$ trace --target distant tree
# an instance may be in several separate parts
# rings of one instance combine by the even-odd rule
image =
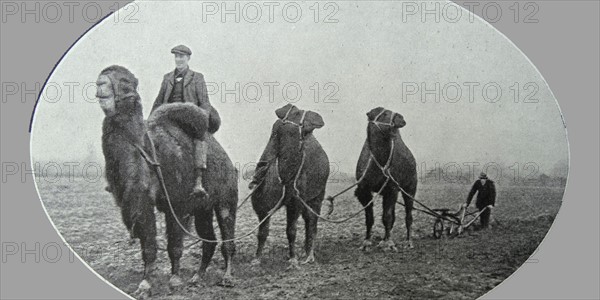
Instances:
[[[561,160],[557,162],[556,162],[553,167],[551,172],[551,176],[557,178],[561,177],[566,178],[568,174],[569,165],[567,160]]]
[[[440,183],[444,181],[443,172],[442,168],[438,167],[428,171],[423,175],[419,178],[422,183],[426,183],[430,184],[435,183]]]
[[[551,177],[543,173],[539,175],[538,180],[539,184],[543,186],[547,186],[551,181]]]

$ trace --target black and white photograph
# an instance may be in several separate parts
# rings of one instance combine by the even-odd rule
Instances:
[[[558,216],[570,173],[570,146],[566,122],[557,99],[537,67],[510,39],[491,25],[496,7],[486,7],[487,20],[450,1],[291,1],[280,2],[134,1],[97,23],[75,43],[58,63],[40,92],[31,123],[31,168],[41,203],[51,223],[73,253],[104,281],[131,299],[477,299],[494,289],[524,265],[537,263],[534,255]],[[521,18],[523,22],[536,21],[535,6],[515,2],[520,14],[504,5],[504,18]]]

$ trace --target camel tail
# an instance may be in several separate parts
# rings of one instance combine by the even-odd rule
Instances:
[[[207,131],[209,118],[207,114],[199,107],[191,103],[171,103],[167,104],[163,104],[151,113],[149,120],[150,126],[175,126],[181,128],[186,134],[195,139],[203,138],[205,132]]]

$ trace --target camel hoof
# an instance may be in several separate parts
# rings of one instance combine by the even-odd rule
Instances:
[[[369,240],[364,240],[362,244],[362,245],[358,248],[364,252],[369,252],[371,247],[374,244]]]
[[[405,248],[409,249],[413,249],[414,247],[413,242],[412,244],[412,240],[411,242],[410,240],[406,242],[405,247]]]
[[[231,275],[227,276],[227,275],[222,278],[222,279],[218,284],[219,286],[226,287],[234,287],[235,285],[233,281],[233,277]]]
[[[289,264],[291,264],[285,269],[288,270],[296,270],[300,269],[297,258],[292,258],[289,260]]]
[[[137,290],[133,293],[134,298],[139,299],[146,299],[150,297],[151,295],[151,286],[149,282],[145,279],[138,285],[138,286]]]
[[[179,275],[172,275],[169,281],[169,286],[171,289],[175,289],[182,286],[183,284],[183,282]]]
[[[311,254],[307,256],[305,260],[301,263],[302,265],[312,263],[316,262],[315,261],[314,254]]]
[[[195,273],[193,277],[188,281],[189,284],[194,286],[199,285],[202,279],[201,277],[202,276],[197,273]]]
[[[251,267],[252,266],[260,266],[261,264],[261,263],[260,259],[256,258],[254,259],[250,262]]]
[[[382,240],[378,245],[378,247],[382,249],[385,252],[390,251],[395,252],[399,251],[392,240],[387,240],[389,241]]]

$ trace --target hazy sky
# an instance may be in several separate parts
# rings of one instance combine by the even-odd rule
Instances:
[[[241,102],[236,103],[232,94],[224,98],[221,90],[210,96],[212,105],[220,112],[223,124],[216,136],[234,161],[242,164],[257,160],[266,144],[275,115],[273,111],[287,103],[282,95],[283,87],[288,84],[288,97],[296,97],[294,85],[301,87],[302,96],[294,105],[321,113],[326,126],[314,132],[332,161],[339,164],[342,171],[353,171],[365,137],[366,112],[380,105],[402,114],[407,122],[401,133],[405,142],[420,163],[477,162],[500,162],[506,165],[536,163],[542,171],[549,171],[559,162],[566,164],[568,153],[564,125],[556,102],[541,76],[522,53],[507,39],[490,26],[479,20],[471,22],[464,11],[460,21],[453,23],[411,16],[403,23],[401,3],[389,1],[371,2],[340,2],[334,17],[339,23],[322,23],[325,16],[335,10],[320,6],[319,22],[314,22],[314,2],[299,3],[303,15],[297,23],[287,22],[282,16],[282,4],[274,8],[273,23],[268,20],[268,8],[261,1],[262,19],[256,23],[246,22],[256,14],[251,6],[244,12],[241,2],[241,20],[237,24],[230,15],[223,24],[220,12],[203,20],[203,8],[200,2],[154,1],[138,2],[134,17],[139,23],[125,23],[122,19],[134,10],[124,11],[118,23],[111,17],[93,29],[71,49],[49,79],[54,84],[44,92],[35,114],[32,143],[33,158],[37,160],[73,161],[94,156],[101,162],[101,125],[104,115],[95,100],[93,83],[102,69],[113,64],[125,66],[137,76],[146,117],[158,92],[164,74],[175,68],[170,48],[183,43],[193,50],[190,68],[204,74],[206,80],[232,91],[239,82]],[[435,103],[433,95],[421,95],[422,88],[433,90],[437,82],[440,86],[440,103]],[[261,97],[254,104],[243,99],[245,85],[248,97],[256,97],[256,86],[261,86]],[[492,104],[481,94],[487,83],[488,100],[497,97],[493,85],[500,87],[502,95]],[[406,98],[402,87],[418,86],[421,91]],[[323,103],[323,98],[334,90],[337,103]],[[538,103],[521,103],[531,92]],[[269,82],[277,83],[271,103],[269,92]],[[315,102],[315,82],[320,88],[319,102]],[[521,92],[515,104],[515,82]],[[456,86],[460,86],[461,96],[456,99]],[[68,86],[77,85],[70,96]],[[470,100],[470,84],[475,94]]]

